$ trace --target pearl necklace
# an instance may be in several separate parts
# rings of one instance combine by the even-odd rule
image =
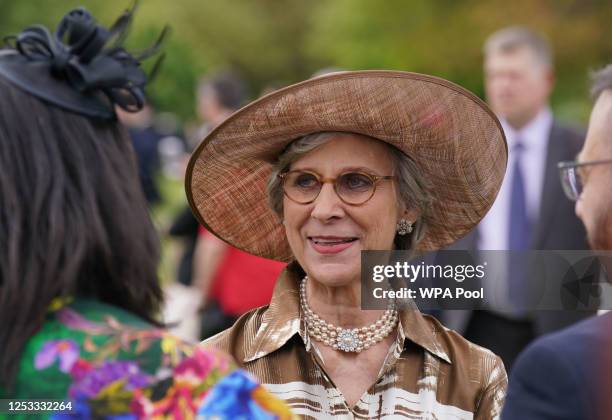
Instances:
[[[383,316],[371,325],[358,328],[348,329],[334,326],[334,325],[325,321],[312,311],[308,305],[306,295],[306,284],[308,276],[303,278],[300,287],[300,302],[305,318],[305,322],[307,334],[313,339],[333,348],[335,350],[358,353],[369,348],[387,337],[396,326],[398,321],[398,313],[395,307],[395,303],[391,301]]]

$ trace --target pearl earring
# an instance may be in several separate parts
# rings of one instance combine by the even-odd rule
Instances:
[[[396,228],[398,235],[403,236],[413,231],[413,228],[412,223],[407,220],[402,218],[397,224]]]

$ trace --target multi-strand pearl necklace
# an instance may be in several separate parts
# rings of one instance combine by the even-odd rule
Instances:
[[[346,352],[354,352],[358,353],[369,348],[387,337],[396,326],[398,321],[398,313],[392,300],[387,309],[381,318],[371,325],[358,328],[347,329],[335,326],[322,319],[310,309],[307,302],[306,291],[306,284],[308,277],[306,276],[302,281],[300,287],[300,300],[305,319],[306,330],[309,336],[315,340],[333,348],[335,350],[340,350]]]

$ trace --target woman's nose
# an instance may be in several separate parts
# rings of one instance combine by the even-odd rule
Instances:
[[[331,183],[324,183],[322,186],[318,196],[313,203],[314,204],[311,216],[316,219],[322,221],[326,221],[333,218],[338,218],[344,216],[343,203],[336,193]]]

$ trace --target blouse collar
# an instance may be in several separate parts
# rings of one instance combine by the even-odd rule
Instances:
[[[270,304],[263,314],[261,325],[252,341],[246,344],[244,362],[250,362],[265,356],[279,349],[287,343],[297,333],[308,348],[310,344],[302,321],[303,317],[299,301],[299,286],[301,279],[301,269],[297,263],[293,262],[287,266],[277,281]],[[451,360],[446,346],[439,336],[436,329],[436,323],[427,321],[426,317],[419,310],[415,309],[404,309],[400,311],[399,337],[404,343],[404,349],[408,340],[420,346],[426,351],[450,364]]]

